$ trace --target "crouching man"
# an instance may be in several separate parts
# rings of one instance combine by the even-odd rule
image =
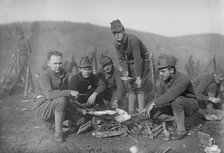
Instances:
[[[188,77],[181,73],[176,71],[175,64],[176,66],[176,58],[173,56],[163,54],[158,57],[158,66],[159,74],[161,79],[159,87],[157,93],[158,91],[157,96],[153,102],[151,103],[147,109],[147,111],[149,114],[153,107],[158,107],[159,111],[161,114],[170,112],[174,115],[174,118],[177,124],[177,128],[175,133],[171,136],[171,139],[175,140],[183,138],[187,133],[185,127],[185,116],[190,116],[195,113],[198,109],[198,103],[196,99],[191,81]]]
[[[102,56],[100,60],[100,64],[101,64],[103,68],[99,71],[97,75],[99,79],[101,79],[104,83],[106,87],[102,94],[103,98],[108,101],[109,101],[108,107],[116,108],[119,107],[126,110],[125,105],[121,100],[122,98],[125,94],[125,88],[124,83],[121,79],[122,75],[120,71],[119,71],[114,67],[113,62],[111,58],[107,56]]]
[[[85,109],[94,107],[97,104],[99,104],[100,108],[103,109],[105,108],[105,105],[100,95],[105,88],[105,87],[102,81],[98,81],[98,79],[96,75],[92,73],[92,65],[90,60],[87,56],[81,58],[79,66],[81,72],[73,76],[72,77],[70,81],[69,86],[70,90],[74,90],[78,92],[78,98],[73,98],[71,99],[78,108],[77,110],[81,112],[85,115],[86,113]]]
[[[221,84],[224,79],[224,75],[221,73],[217,72],[215,73],[211,73],[199,76],[200,77],[195,78],[192,82],[195,92],[197,98],[199,102],[199,112],[205,115],[206,119],[211,120],[220,120],[223,118],[224,114],[220,109],[221,109],[221,103],[222,89]]]
[[[54,121],[55,127],[55,136],[54,138],[56,142],[63,142],[63,134],[62,127],[64,119],[65,114],[65,110],[67,103],[67,98],[70,96],[76,97],[78,96],[78,92],[77,91],[69,90],[68,87],[68,77],[64,70],[62,68],[63,56],[61,52],[57,51],[51,51],[49,52],[48,53],[48,63],[49,69],[45,70],[44,72],[40,73],[39,80],[39,84],[37,100],[34,104],[33,109],[41,118],[42,119],[47,122],[52,123],[52,119]]]

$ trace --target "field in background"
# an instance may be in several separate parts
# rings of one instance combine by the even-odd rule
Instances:
[[[29,22],[8,24],[0,25],[0,68],[1,72],[6,66],[8,64],[13,52],[15,51],[15,41],[16,37],[15,32],[17,27],[23,27],[25,34],[30,40],[33,52],[32,53],[31,62],[32,72],[37,73],[41,71],[41,66],[45,62],[46,58],[45,58],[48,51],[53,49],[57,50],[61,50],[64,54],[66,60],[71,54],[75,56],[75,60],[78,62],[81,56],[87,55],[96,49],[99,57],[101,53],[112,57],[116,66],[118,63],[117,55],[113,45],[114,40],[109,28],[110,27],[103,27],[90,24],[75,23],[69,22],[51,22],[45,21],[43,22]],[[174,55],[178,58],[178,67],[180,71],[187,72],[185,66],[191,60],[190,66],[195,68],[197,73],[202,73],[210,60],[211,60],[215,54],[219,68],[223,64],[224,54],[223,55],[224,47],[224,36],[217,34],[203,34],[173,37],[169,37],[143,32],[135,31],[130,29],[126,29],[127,32],[134,34],[142,40],[148,49],[150,51],[154,53],[156,57],[160,53],[166,53]]]

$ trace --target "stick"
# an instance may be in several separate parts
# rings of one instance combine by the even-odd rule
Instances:
[[[29,78],[29,70],[30,66],[29,61],[29,57],[27,57],[27,62],[26,60],[27,64],[26,75],[25,83],[25,87],[24,96],[26,100],[28,97],[28,92]]]

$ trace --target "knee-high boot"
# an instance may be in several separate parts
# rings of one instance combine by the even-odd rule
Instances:
[[[138,93],[138,99],[139,111],[143,110],[145,106],[145,97],[144,93]]]
[[[134,92],[129,92],[128,97],[128,108],[129,114],[133,114],[135,110],[135,106],[136,96]]]
[[[55,111],[55,140],[58,142],[63,142],[63,136],[62,127],[64,119],[64,117],[65,113],[63,112]]]

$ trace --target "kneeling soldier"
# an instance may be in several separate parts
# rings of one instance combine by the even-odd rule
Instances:
[[[45,70],[44,72],[40,73],[39,80],[39,84],[37,100],[34,104],[33,110],[40,116],[43,120],[51,123],[53,119],[55,123],[55,141],[59,142],[63,142],[63,136],[62,125],[64,120],[65,110],[68,100],[67,98],[70,96],[76,97],[78,96],[78,92],[77,91],[69,90],[68,87],[68,79],[67,75],[63,69],[62,68],[63,57],[61,52],[57,51],[50,51],[48,54],[48,63],[49,69]]]
[[[185,116],[190,116],[195,113],[198,109],[198,103],[195,97],[195,95],[191,81],[187,76],[181,73],[176,71],[175,64],[176,66],[176,60],[174,56],[172,56],[163,54],[158,57],[158,64],[159,74],[161,78],[160,84],[157,93],[158,91],[157,96],[153,102],[151,103],[147,109],[147,110],[149,114],[153,107],[159,107],[159,112],[166,114],[169,109],[174,116],[177,126],[176,132],[171,136],[171,139],[180,139],[184,137],[187,133],[185,127]]]

